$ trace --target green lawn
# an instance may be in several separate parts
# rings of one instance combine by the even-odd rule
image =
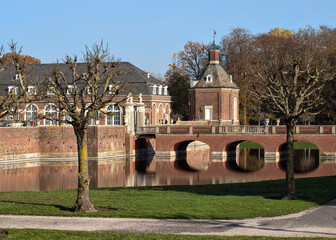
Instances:
[[[318,149],[315,145],[307,142],[297,141],[295,142],[294,143],[294,149]],[[245,148],[254,149],[263,149],[263,148],[260,144],[253,142],[249,141],[245,141],[241,143],[240,143],[239,147],[242,149],[247,149]]]
[[[298,212],[328,202],[336,197],[336,177],[297,179],[297,194],[303,200],[292,201],[280,200],[285,192],[285,180],[230,184],[190,186],[168,186],[124,188],[91,189],[90,194],[91,200],[96,207],[106,210],[95,213],[77,213],[71,211],[76,199],[76,190],[45,191],[37,192],[0,192],[0,214],[44,215],[63,216],[121,217],[188,219],[236,219],[277,216]]]
[[[131,240],[137,239],[146,240],[206,240],[260,240],[270,240],[291,239],[295,240],[312,239],[323,239],[327,240],[332,238],[285,238],[263,237],[259,237],[241,236],[243,237],[236,236],[232,237],[218,236],[199,236],[183,235],[161,234],[145,234],[125,233],[103,232],[95,232],[73,231],[65,231],[47,230],[17,229],[9,229],[5,231],[9,234],[0,240],[4,240],[17,239],[32,239],[36,240],[43,239],[63,239],[80,240],[84,239],[97,240],[111,240],[109,239],[120,240],[124,239]]]

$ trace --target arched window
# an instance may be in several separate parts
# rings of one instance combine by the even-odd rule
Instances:
[[[37,108],[36,106],[31,104],[26,107],[25,120],[29,122],[27,123],[32,126],[33,125],[37,125]]]
[[[206,82],[212,82],[213,80],[212,81],[212,76],[211,75],[207,75],[206,78]]]
[[[46,106],[45,109],[44,115],[48,118],[44,120],[46,121],[45,122],[44,125],[47,126],[56,126],[57,124],[56,120],[57,118],[57,110],[55,106],[50,104]]]
[[[106,125],[120,125],[120,108],[116,105],[109,105],[107,108]]]

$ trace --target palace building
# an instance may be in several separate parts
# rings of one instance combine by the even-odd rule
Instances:
[[[144,106],[145,116],[144,122],[149,125],[153,125],[170,122],[171,102],[171,98],[168,91],[168,87],[164,83],[128,62],[122,62],[118,65],[123,74],[119,76],[115,77],[115,81],[122,83],[126,83],[126,87],[125,94],[132,93],[132,102],[134,105],[134,111],[136,115],[138,105]],[[55,119],[59,116],[58,105],[57,101],[48,98],[48,99],[38,102],[31,103],[20,107],[23,109],[13,116],[7,116],[8,120],[13,119],[26,122],[30,124],[42,126],[53,126],[61,124],[47,119],[38,119],[37,116],[42,114],[55,115]],[[113,115],[108,115],[98,112],[94,119],[89,123],[92,125],[124,125],[124,116],[126,112],[124,104],[118,105],[109,104],[103,112],[113,112]],[[0,95],[5,96],[11,91],[18,91],[17,87],[11,85],[12,79],[16,77],[15,70],[13,68],[0,73]],[[27,65],[31,72],[31,78],[43,80],[45,76],[51,73],[56,64],[33,64],[35,65]],[[71,79],[71,70],[64,64],[60,64],[60,68],[68,79]],[[85,63],[79,63],[77,69],[85,71]],[[30,86],[28,91],[34,91],[34,86]],[[116,98],[126,97],[121,95]],[[64,118],[70,117],[65,114]]]

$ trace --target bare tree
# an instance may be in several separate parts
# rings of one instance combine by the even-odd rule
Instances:
[[[58,119],[72,125],[77,139],[78,157],[78,178],[77,199],[75,205],[75,211],[86,212],[95,212],[96,210],[90,201],[89,196],[89,186],[90,180],[88,166],[87,137],[90,120],[93,119],[98,112],[102,112],[104,107],[112,103],[119,104],[121,100],[118,102],[116,97],[123,88],[115,78],[122,73],[117,62],[110,58],[110,54],[107,44],[106,48],[102,41],[100,45],[94,44],[91,49],[86,46],[86,50],[83,54],[84,59],[84,63],[78,63],[77,57],[72,57],[66,56],[65,65],[56,64],[57,66],[53,71],[51,76],[47,77],[48,86],[46,89],[46,96],[57,100],[60,105],[59,111],[70,116],[64,120]],[[71,74],[67,74],[70,70]]]
[[[17,114],[22,103],[26,103],[37,100],[40,95],[36,93],[40,88],[38,87],[40,83],[30,75],[32,67],[28,68],[29,58],[24,58],[22,54],[22,47],[17,48],[17,43],[12,40],[9,44],[10,49],[10,53],[7,54],[5,59],[1,57],[4,50],[4,46],[1,46],[0,51],[0,72],[8,70],[9,74],[8,75],[10,79],[6,83],[7,89],[4,93],[0,100],[0,120],[6,116],[10,115],[12,116]]]
[[[297,121],[301,119],[304,114],[316,115],[320,112],[325,101],[325,96],[323,90],[327,81],[334,79],[335,75],[327,58],[326,59],[324,48],[320,40],[320,32],[310,28],[302,29],[292,35],[287,35],[281,36],[269,34],[264,34],[259,36],[256,42],[255,56],[252,70],[254,78],[254,92],[256,97],[264,101],[268,102],[274,111],[284,118],[287,129],[287,166],[286,170],[287,192],[284,199],[297,199],[295,188],[293,154],[294,132]]]
[[[197,79],[200,75],[202,71],[206,66],[208,62],[207,46],[205,44],[197,42],[188,41],[184,46],[184,50],[179,52],[178,55],[178,68],[182,69],[189,74],[190,78],[195,79]]]

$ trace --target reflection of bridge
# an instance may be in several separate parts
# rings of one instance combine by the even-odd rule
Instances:
[[[155,153],[156,170],[159,176],[166,175],[170,173],[175,176],[177,174],[191,177],[210,176],[212,180],[208,182],[242,181],[272,179],[284,178],[285,174],[284,169],[280,167],[280,153],[286,142],[286,126],[213,126],[209,125],[195,126],[191,125],[187,126],[177,125],[162,125],[157,127],[143,128],[141,133],[137,130],[139,138],[147,138],[147,142],[154,145]],[[308,142],[316,145],[319,150],[319,160],[318,167],[312,171],[304,173],[297,173],[296,177],[321,176],[336,175],[336,141],[335,126],[322,126],[311,125],[307,126],[296,126],[295,140]],[[245,172],[237,171],[229,164],[231,155],[236,153],[236,146],[243,141],[251,141],[260,144],[264,149],[264,164],[262,168],[254,172]],[[206,171],[191,172],[182,174],[181,169],[176,168],[176,158],[179,152],[186,152],[187,145],[194,141],[199,141],[209,145],[209,165]],[[166,174],[159,174],[160,169]],[[164,163],[164,168],[158,167]],[[165,163],[169,158],[170,164]],[[175,184],[188,184],[180,182]],[[148,140],[148,136],[154,137]],[[194,178],[193,182],[196,183]]]

